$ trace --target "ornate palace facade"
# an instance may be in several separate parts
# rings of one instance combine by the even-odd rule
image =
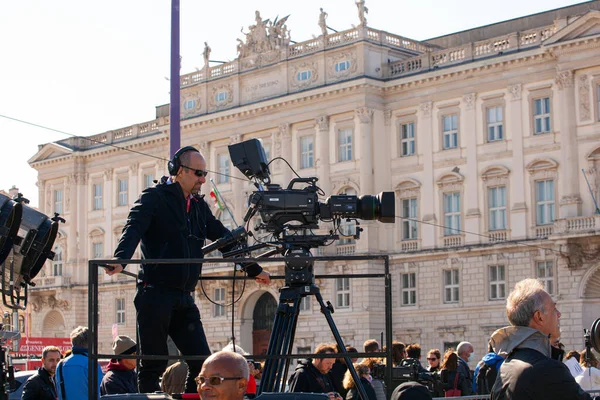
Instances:
[[[484,354],[490,333],[507,323],[504,310],[506,297],[516,282],[527,277],[539,277],[556,298],[562,313],[563,341],[570,350],[583,348],[582,329],[598,317],[600,298],[600,218],[592,197],[600,194],[600,2],[594,1],[420,42],[368,27],[363,8],[358,28],[327,34],[324,10],[319,21],[323,33],[315,39],[292,44],[284,22],[264,22],[259,13],[238,47],[240,55],[235,61],[181,76],[181,145],[195,145],[206,157],[216,185],[240,222],[252,187],[229,162],[227,144],[260,137],[270,158],[283,157],[303,176],[316,176],[325,194],[368,194],[395,191],[397,224],[360,221],[364,231],[360,240],[344,239],[318,251],[322,254],[389,254],[391,258],[394,339],[420,343],[425,349],[449,347],[464,339],[474,343],[477,354]],[[85,138],[72,138],[42,145],[29,163],[39,171],[40,210],[49,214],[57,210],[66,220],[56,244],[57,258],[36,278],[37,286],[31,289],[30,323],[32,336],[66,336],[73,327],[87,323],[87,259],[111,257],[130,208],[142,189],[167,172],[169,127],[168,106],[160,106],[155,120]],[[378,337],[384,328],[383,280],[338,278],[318,280],[324,296],[337,309],[334,318],[345,342],[360,347],[365,339]],[[267,336],[281,280],[264,289],[250,282],[235,309],[236,335],[242,347],[259,353]],[[108,353],[112,325],[117,324],[120,333],[135,335],[134,282],[126,277],[108,277],[101,273],[100,349]],[[297,352],[313,350],[313,345],[333,338],[313,299],[303,302],[296,338]],[[217,349],[228,343],[231,309],[210,304],[199,289],[197,296],[210,344]],[[330,262],[316,265],[317,274],[383,272],[381,262]],[[206,282],[203,287],[212,299],[222,302],[230,296],[230,282]],[[286,186],[293,173],[283,162],[272,162],[272,181]],[[232,267],[207,264],[204,272],[225,275]],[[283,265],[264,263],[274,274],[282,275]],[[234,224],[222,213],[224,224]]]

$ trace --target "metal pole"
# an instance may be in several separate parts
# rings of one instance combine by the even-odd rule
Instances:
[[[171,56],[170,91],[170,157],[172,158],[176,152],[180,147],[180,70],[181,65],[180,54],[180,0],[172,0],[171,11]]]

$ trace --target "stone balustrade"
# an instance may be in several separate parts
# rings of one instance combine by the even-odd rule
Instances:
[[[87,137],[85,141],[81,147],[86,148],[92,148],[100,146],[128,140],[154,133],[158,130],[158,120],[154,120],[111,131]]]
[[[356,244],[345,244],[343,245],[337,245],[336,248],[336,254],[339,255],[345,256],[346,255],[351,255],[355,254],[356,248]]]
[[[388,65],[388,77],[395,77],[419,72],[424,72],[435,68],[446,67],[464,62],[468,62],[498,55],[503,53],[516,51],[541,45],[542,41],[553,35],[556,31],[556,27],[553,25],[522,32],[517,32],[486,40],[467,44],[453,48],[434,51],[430,52],[429,57],[430,62],[426,63],[422,63],[422,56],[416,56],[412,58],[395,62]],[[420,63],[417,69],[415,62],[417,59]],[[409,63],[413,63],[412,68],[408,68]]]
[[[452,235],[450,236],[444,236],[441,241],[443,245],[443,247],[447,248],[450,247],[457,247],[462,246],[463,242],[463,235]]]
[[[420,241],[418,240],[405,240],[401,242],[401,251],[405,252],[416,251],[420,249]]]

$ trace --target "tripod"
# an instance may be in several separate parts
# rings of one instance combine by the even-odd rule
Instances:
[[[308,283],[299,284],[290,282],[294,277],[298,277],[297,273],[288,273],[289,270],[299,270],[290,266],[291,262],[286,261],[286,285],[280,291],[279,305],[277,309],[273,328],[268,345],[267,356],[280,356],[284,354],[289,356],[292,352],[295,334],[300,310],[301,299],[309,295],[314,295],[317,300],[339,348],[342,352],[346,363],[362,399],[367,400],[367,396],[354,367],[331,315],[333,308],[330,303],[325,304],[318,287],[313,283],[312,263],[309,268],[312,278]],[[273,357],[267,359],[257,394],[265,392],[277,392],[284,391],[290,364],[290,358],[277,358]]]

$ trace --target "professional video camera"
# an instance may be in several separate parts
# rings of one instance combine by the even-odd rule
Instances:
[[[366,195],[359,197],[351,195],[339,195],[331,196],[323,203],[319,202],[318,196],[323,193],[316,183],[319,179],[315,177],[292,179],[285,190],[279,185],[270,183],[269,169],[265,154],[260,141],[256,139],[251,140],[228,146],[232,162],[248,179],[255,179],[267,185],[267,190],[263,190],[262,186],[257,182],[258,191],[254,192],[249,199],[250,207],[244,219],[247,220],[258,211],[262,219],[259,228],[270,232],[279,233],[287,229],[294,230],[313,229],[318,228],[319,219],[326,221],[344,218],[351,219],[376,220],[386,223],[395,223],[395,215],[394,192],[382,192],[376,196]],[[305,188],[298,189],[293,186],[302,183],[308,184]]]
[[[229,152],[233,164],[250,180],[254,179],[257,190],[249,196],[249,207],[244,219],[245,224],[258,212],[262,221],[255,227],[256,231],[262,229],[273,234],[274,241],[282,249],[282,253],[286,260],[286,284],[296,286],[313,283],[312,262],[304,260],[311,255],[310,249],[331,243],[340,237],[342,220],[377,220],[384,223],[395,223],[395,200],[393,192],[382,192],[376,196],[366,195],[359,197],[351,195],[339,195],[331,196],[324,202],[319,202],[319,195],[325,196],[323,192],[316,184],[319,178],[313,177],[292,179],[286,189],[276,184],[271,184],[268,162],[259,139],[252,139],[229,146]],[[334,227],[327,235],[306,234],[313,229],[317,229],[319,220],[332,222]],[[356,221],[356,232],[352,236],[359,239],[361,229]],[[294,184],[307,184],[302,188],[295,188]],[[250,250],[266,246],[258,245]]]

